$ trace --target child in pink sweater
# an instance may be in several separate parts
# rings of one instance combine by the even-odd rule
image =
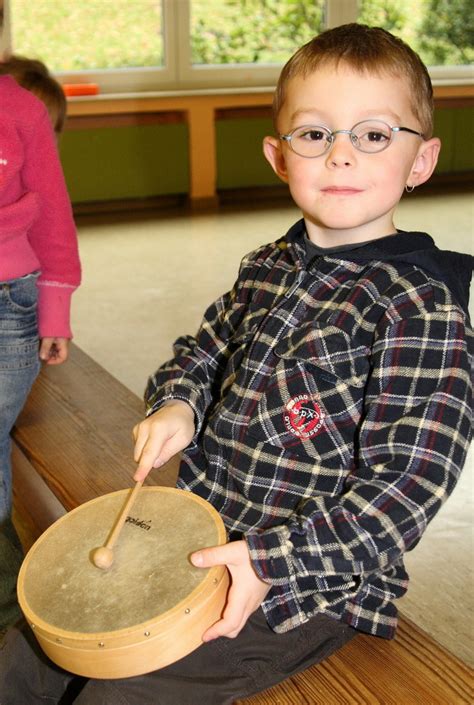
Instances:
[[[80,281],[80,267],[76,235],[70,203],[59,159],[51,119],[45,104],[29,91],[21,88],[21,70],[15,77],[0,74],[0,530],[0,629],[18,617],[15,589],[17,572],[22,558],[21,547],[11,522],[12,503],[10,447],[10,432],[39,371],[40,359],[47,364],[59,364],[66,361],[70,336],[70,298]],[[45,67],[45,80],[58,86]],[[8,70],[8,61],[2,68],[1,72]]]

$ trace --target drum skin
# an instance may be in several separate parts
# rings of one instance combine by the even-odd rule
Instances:
[[[24,559],[18,578],[18,597],[20,606],[42,649],[57,665],[73,673],[90,678],[123,678],[144,674],[173,663],[198,647],[205,630],[220,618],[226,601],[229,579],[225,565],[201,570],[191,565],[189,555],[197,549],[226,543],[226,531],[220,516],[210,504],[192,493],[170,488],[149,487],[141,489],[114,547],[114,563],[108,571],[99,570],[90,559],[94,549],[104,544],[129,494],[128,489],[108,494],[84,504],[59,519],[37,540]]]

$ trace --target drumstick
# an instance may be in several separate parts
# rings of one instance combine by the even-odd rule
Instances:
[[[114,557],[113,552],[113,547],[126,520],[128,514],[143,483],[143,480],[137,481],[125,505],[121,511],[109,536],[105,544],[95,549],[92,554],[92,561],[95,566],[103,570],[107,570],[112,566]]]

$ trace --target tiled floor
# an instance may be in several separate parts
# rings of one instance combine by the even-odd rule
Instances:
[[[205,308],[216,297],[232,285],[241,256],[258,245],[279,237],[299,216],[295,208],[274,203],[270,206],[245,210],[239,206],[211,214],[170,213],[140,218],[123,217],[99,224],[83,219],[79,224],[80,244],[84,275],[83,284],[74,297],[73,322],[76,343],[140,396],[148,374],[170,356],[171,344],[180,334],[195,332]],[[404,612],[465,660],[473,664],[472,640],[474,605],[472,519],[473,492],[471,455],[469,464],[454,494],[430,526],[422,543],[407,559],[412,577],[411,589],[400,605]],[[425,230],[431,233],[441,248],[474,252],[473,205],[470,195],[461,193],[406,197],[400,206],[397,226],[402,229]]]

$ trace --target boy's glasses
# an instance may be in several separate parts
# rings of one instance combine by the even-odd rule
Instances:
[[[360,151],[366,153],[377,153],[386,149],[390,144],[395,133],[404,131],[418,136],[424,139],[423,134],[406,127],[392,127],[383,121],[377,120],[365,120],[356,124],[349,130],[338,130],[332,131],[323,126],[315,125],[307,125],[296,128],[286,135],[279,135],[280,139],[286,141],[294,153],[307,158],[313,158],[321,156],[330,150],[337,134],[348,134],[353,146]]]

